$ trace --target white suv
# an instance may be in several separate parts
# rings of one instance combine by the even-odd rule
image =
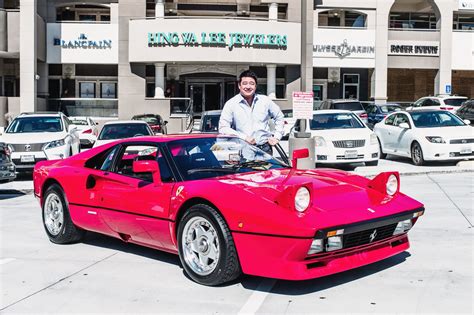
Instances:
[[[460,107],[463,102],[467,101],[467,97],[462,96],[444,95],[439,95],[437,96],[433,96],[423,97],[414,102],[411,106],[407,107],[407,110],[426,109],[438,109],[447,110],[451,112],[451,113],[455,113]]]
[[[25,171],[32,170],[36,162],[44,160],[62,159],[78,153],[80,150],[80,141],[77,129],[65,115],[61,113],[22,113],[14,119],[1,136],[2,141],[8,144],[12,152],[11,157],[18,171]]]

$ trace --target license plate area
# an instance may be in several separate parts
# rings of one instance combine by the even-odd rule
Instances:
[[[20,160],[23,163],[28,163],[35,162],[35,156],[33,155],[21,155]]]
[[[344,154],[344,157],[347,159],[354,159],[358,157],[358,151],[356,150],[346,150]]]
[[[472,149],[470,148],[463,148],[460,150],[460,154],[472,154]]]

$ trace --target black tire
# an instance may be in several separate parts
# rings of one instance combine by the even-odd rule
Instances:
[[[178,231],[178,247],[180,260],[187,275],[193,280],[198,283],[209,286],[214,286],[231,281],[239,277],[241,273],[240,265],[237,253],[231,233],[226,223],[220,214],[213,208],[204,204],[198,204],[189,208],[179,222]],[[185,230],[188,222],[200,222],[208,221],[217,235],[218,245],[218,257],[217,262],[213,268],[209,271],[211,273],[205,275],[199,274],[193,270],[192,261],[188,261],[193,255],[184,249],[185,245],[183,242]],[[194,255],[200,254],[195,251]],[[206,242],[205,248],[208,247]]]
[[[368,166],[377,166],[378,164],[378,160],[373,161],[365,162],[365,165]]]
[[[417,166],[421,166],[425,164],[425,160],[424,160],[422,148],[418,142],[414,142],[411,147],[411,158],[413,163]]]
[[[381,142],[379,138],[378,140],[379,146],[379,158],[382,159],[386,159],[387,155],[388,154],[383,153],[382,148]]]
[[[68,205],[65,195],[61,187],[57,184],[53,184],[47,188],[44,196],[42,208],[42,213],[43,225],[50,241],[57,244],[65,244],[77,242],[83,238],[85,231],[75,226],[70,217]],[[59,203],[62,208],[62,213],[58,213],[58,220],[62,219],[63,222],[57,224],[57,232],[52,230],[53,228],[48,223],[51,216],[45,213],[50,211],[48,207],[50,200],[49,198],[54,199]]]

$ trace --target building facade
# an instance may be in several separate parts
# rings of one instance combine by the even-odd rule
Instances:
[[[245,69],[251,69],[259,75],[259,92],[269,95],[283,108],[291,108],[291,94],[300,89],[301,47],[311,40],[301,36],[301,0],[237,0],[219,1],[147,0],[91,1],[85,2],[54,0],[23,0],[19,1],[0,1],[0,125],[5,125],[6,119],[26,111],[59,110],[71,115],[129,118],[136,114],[159,113],[168,121],[170,133],[185,130],[190,114],[197,115],[204,111],[222,108],[226,100],[237,93],[236,77]],[[331,98],[355,98],[379,102],[394,101],[413,101],[422,96],[444,93],[462,94],[471,97],[474,93],[474,0],[357,0],[351,1],[317,0],[307,14],[312,15],[313,85],[315,100]]]

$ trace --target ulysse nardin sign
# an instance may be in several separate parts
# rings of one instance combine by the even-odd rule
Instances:
[[[353,45],[348,44],[347,39],[344,39],[342,43],[338,45],[313,45],[313,53],[332,53],[341,59],[343,59],[349,56],[355,56],[359,54],[375,54],[375,46]]]

